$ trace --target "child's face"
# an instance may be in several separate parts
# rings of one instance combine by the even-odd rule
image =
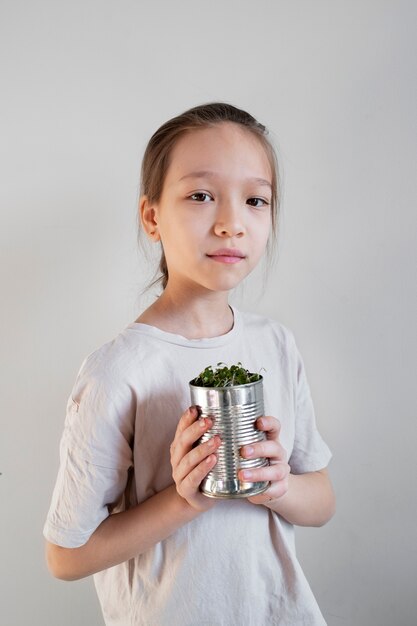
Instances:
[[[210,128],[190,132],[181,138],[174,147],[159,204],[154,207],[154,217],[167,261],[169,276],[169,287],[194,288],[216,291],[226,291],[232,289],[252,271],[264,253],[271,227],[271,171],[268,159],[262,146],[251,133],[230,122],[226,122]],[[226,254],[219,255],[218,251],[225,248],[238,250],[242,257],[232,257]],[[194,174],[203,171],[211,174]]]

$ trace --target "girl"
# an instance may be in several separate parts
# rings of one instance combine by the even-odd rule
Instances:
[[[229,293],[256,267],[276,229],[279,201],[276,157],[265,127],[244,111],[223,102],[196,106],[164,124],[151,138],[144,154],[141,176],[140,221],[149,239],[161,246],[162,295],[112,341],[85,357],[69,399],[60,450],[60,468],[44,531],[49,569],[57,577],[69,581],[93,574],[106,625],[207,626],[321,625],[325,622],[295,555],[293,525],[320,526],[328,521],[334,513],[334,496],[326,467],[332,455],[316,428],[314,411],[304,366],[291,331],[276,321],[240,311],[228,304]],[[270,486],[265,493],[242,500],[214,500],[198,491],[201,481],[216,463],[219,438],[193,446],[212,421],[198,419],[196,407],[190,406],[188,382],[208,365],[241,361],[250,371],[264,370],[265,415],[256,422],[268,440],[240,450],[244,458],[267,456],[271,466],[252,471],[250,481],[270,480]]]

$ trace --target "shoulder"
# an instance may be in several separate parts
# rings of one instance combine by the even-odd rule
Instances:
[[[97,391],[103,392],[111,398],[116,389],[119,393],[123,386],[129,387],[129,381],[140,363],[142,359],[138,335],[129,331],[128,326],[112,339],[101,345],[85,356],[79,369],[73,391],[73,399],[77,401],[76,396],[88,387],[93,388]]]

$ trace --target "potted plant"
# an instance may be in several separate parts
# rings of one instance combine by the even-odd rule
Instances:
[[[205,442],[215,435],[219,435],[222,441],[218,449],[218,461],[199,486],[202,493],[210,497],[219,498],[235,498],[246,497],[261,493],[269,487],[269,481],[256,482],[242,481],[237,477],[239,469],[250,469],[262,467],[269,464],[266,458],[245,459],[240,456],[240,447],[264,440],[266,436],[264,432],[257,429],[255,425],[256,419],[264,414],[263,395],[263,376],[259,373],[254,373],[243,367],[242,362],[229,366],[221,362],[215,368],[208,366],[196,377],[189,382],[192,404],[197,406],[200,418],[209,417],[213,422],[213,426],[201,437],[197,443]]]

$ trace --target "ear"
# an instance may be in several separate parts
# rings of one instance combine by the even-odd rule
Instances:
[[[150,205],[148,197],[145,195],[140,198],[139,205],[139,213],[142,225],[149,238],[153,241],[156,242],[160,240],[160,235],[158,231],[157,210],[156,206],[152,206]]]

